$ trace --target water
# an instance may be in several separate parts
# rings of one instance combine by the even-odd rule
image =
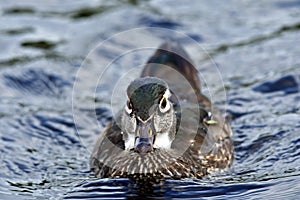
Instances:
[[[230,0],[225,5],[217,1],[190,1],[186,2],[153,0],[154,1],[102,1],[94,0],[62,1],[12,1],[0,0],[1,15],[0,22],[0,150],[0,199],[43,199],[132,198],[139,196],[147,196],[151,198],[203,198],[207,199],[244,198],[259,198],[266,199],[281,198],[294,199],[300,195],[300,109],[300,63],[299,59],[300,1],[296,0],[254,1],[244,1]],[[235,159],[231,169],[197,180],[167,181],[146,191],[142,190],[127,180],[96,179],[89,171],[88,161],[95,137],[99,135],[112,116],[108,108],[110,85],[99,89],[96,98],[96,112],[100,123],[96,126],[92,120],[94,112],[94,97],[84,90],[80,98],[81,123],[75,127],[72,109],[72,90],[77,71],[87,55],[98,43],[119,32],[136,27],[160,27],[183,32],[201,44],[210,54],[220,70],[228,99],[222,98],[223,85],[216,81],[216,74],[211,72],[211,60],[196,51],[192,46],[184,40],[180,41],[191,55],[210,87],[203,91],[214,96],[213,102],[222,109],[225,102],[227,111],[231,116],[235,147]],[[128,45],[131,41],[117,41],[108,48],[101,49],[97,54],[108,59],[118,53],[119,48]],[[135,61],[144,62],[148,57],[141,56],[136,59],[123,60],[124,65]],[[153,42],[143,37],[136,37],[133,39],[143,45]],[[163,40],[161,36],[148,34],[154,41],[153,47]],[[80,82],[88,89],[91,83],[87,79]],[[92,76],[92,70],[87,76]]]

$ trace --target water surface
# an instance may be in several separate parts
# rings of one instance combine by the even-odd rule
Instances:
[[[225,5],[216,0],[179,2],[174,0],[130,1],[48,1],[14,1],[0,0],[0,39],[0,169],[0,199],[73,199],[104,198],[108,199],[133,198],[143,195],[152,198],[203,198],[207,199],[244,198],[259,198],[266,199],[281,198],[294,199],[300,195],[300,92],[300,62],[299,58],[300,4],[299,0],[249,1],[229,0]],[[208,57],[195,50],[191,44],[180,38],[176,38],[187,50],[197,65],[199,70],[209,85],[209,90],[204,88],[204,93],[213,95],[214,103],[231,115],[235,149],[235,159],[231,169],[206,177],[202,180],[193,180],[167,181],[150,189],[145,192],[127,180],[96,179],[89,171],[88,161],[95,137],[99,135],[112,116],[109,109],[111,88],[108,84],[96,91],[96,108],[99,124],[95,124],[92,118],[95,112],[94,97],[89,95],[89,91],[83,91],[79,100],[82,120],[79,126],[75,126],[72,109],[72,91],[77,72],[88,53],[100,42],[121,31],[138,27],[157,27],[182,32],[201,44],[209,53],[220,71],[224,86],[216,82],[215,66]],[[114,41],[110,48],[103,48],[98,52],[98,56],[107,59],[115,56],[120,48],[130,44],[130,41]],[[125,60],[118,64],[125,67],[135,62],[146,61],[151,52],[150,50],[135,59]],[[164,41],[165,36],[149,34],[144,36],[155,38],[155,44]],[[144,37],[136,37],[142,46],[149,43]],[[80,81],[89,89],[89,79]],[[113,71],[120,76],[125,68]],[[227,96],[222,98],[225,87]],[[82,133],[79,138],[77,132]]]

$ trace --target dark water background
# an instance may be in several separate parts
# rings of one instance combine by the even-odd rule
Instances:
[[[234,132],[235,160],[230,170],[198,180],[167,181],[161,185],[155,186],[152,192],[146,195],[155,198],[195,198],[216,199],[234,198],[239,199],[269,199],[280,198],[295,199],[300,196],[300,58],[300,0],[266,0],[254,1],[250,0],[208,1],[179,1],[171,0],[133,1],[69,0],[62,1],[40,0],[0,0],[0,166],[0,199],[43,199],[132,198],[140,195],[140,190],[126,180],[98,180],[89,172],[88,161],[90,153],[88,149],[95,143],[93,135],[99,134],[111,117],[104,100],[98,99],[97,110],[102,127],[99,129],[89,122],[89,114],[93,112],[89,105],[95,101],[83,95],[81,108],[87,108],[81,112],[86,120],[80,130],[87,134],[81,138],[77,137],[72,110],[72,90],[77,71],[85,57],[96,44],[121,31],[138,27],[160,27],[183,32],[200,43],[210,54],[219,67],[227,94],[227,111],[232,117],[232,127]],[[184,45],[197,65],[209,66],[211,62],[192,51],[188,45]],[[209,87],[217,95],[223,89],[223,85],[216,84]],[[114,52],[102,50],[109,57]],[[224,100],[214,101],[218,105],[224,104]],[[116,48],[121,44],[115,41]],[[213,73],[209,79],[214,80]],[[144,38],[136,38],[143,42]]]

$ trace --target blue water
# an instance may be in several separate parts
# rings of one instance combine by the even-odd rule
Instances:
[[[228,198],[245,199],[296,199],[300,194],[300,50],[299,46],[300,20],[300,0],[244,1],[230,0],[223,4],[216,0],[206,1],[176,1],[172,0],[124,1],[66,0],[62,2],[46,0],[11,1],[0,0],[0,160],[0,199],[80,199],[97,198],[112,199],[144,197],[163,199],[182,198],[224,199]],[[199,180],[170,180],[146,189],[135,185],[126,179],[98,179],[89,171],[88,160],[95,140],[113,116],[110,107],[111,81],[128,71],[127,65],[144,63],[154,50],[137,53],[128,58],[121,59],[111,66],[111,76],[106,75],[103,79],[104,84],[98,87],[94,97],[93,78],[97,67],[102,68],[101,63],[115,57],[121,48],[131,48],[133,42],[142,46],[150,45],[155,46],[164,41],[167,36],[156,32],[146,32],[142,35],[136,35],[130,40],[111,40],[109,45],[96,49],[96,62],[86,69],[86,78],[78,79],[78,73],[90,52],[102,41],[120,32],[137,27],[157,27],[182,32],[198,43],[208,52],[212,59],[201,53],[182,37],[172,38],[182,43],[197,65],[203,81],[204,93],[209,96],[213,96],[213,102],[232,118],[232,128],[234,133],[235,159],[231,168]],[[85,90],[74,96],[73,88],[76,80]],[[132,79],[139,73],[129,73]],[[97,121],[93,120],[96,111]],[[123,102],[121,98],[115,102]]]

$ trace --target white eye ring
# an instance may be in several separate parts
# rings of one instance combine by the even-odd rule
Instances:
[[[128,100],[125,107],[125,111],[129,114],[131,114],[133,110],[132,103],[131,104],[130,100]]]
[[[170,104],[169,100],[164,96],[163,97],[160,102],[159,107],[160,111],[163,113],[167,112],[170,108],[171,107]]]

